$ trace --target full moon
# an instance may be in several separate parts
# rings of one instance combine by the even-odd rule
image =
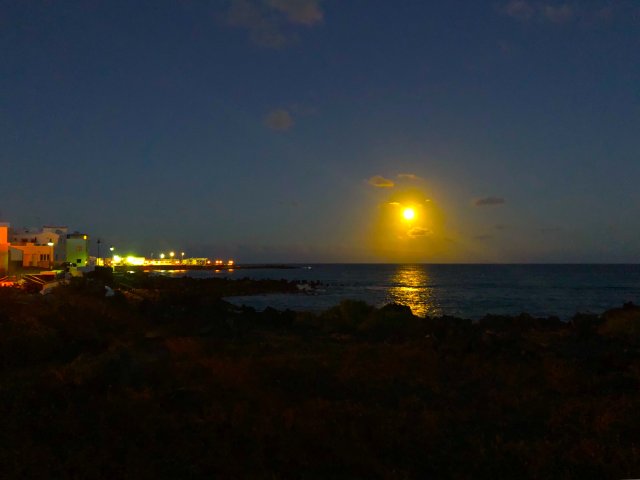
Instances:
[[[415,213],[413,209],[411,208],[406,208],[403,212],[403,217],[407,220],[411,220],[415,217]]]

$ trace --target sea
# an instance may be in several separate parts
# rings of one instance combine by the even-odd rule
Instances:
[[[406,305],[418,316],[440,316],[447,315],[465,318],[478,319],[488,314],[517,315],[524,312],[537,317],[555,316],[567,320],[577,313],[600,313],[628,302],[640,303],[640,264],[595,264],[513,265],[497,264],[493,265],[367,264],[308,264],[277,268],[237,269],[231,272],[198,271],[173,273],[177,276],[242,278],[261,279],[280,279],[315,283],[314,288],[301,288],[300,293],[241,296],[227,298],[232,304],[249,306],[261,310],[267,307],[318,312],[336,305],[346,299],[360,300],[378,307],[391,303]]]

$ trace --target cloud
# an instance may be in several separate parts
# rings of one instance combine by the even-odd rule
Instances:
[[[367,180],[367,182],[371,185],[375,187],[382,188],[391,188],[395,186],[395,183],[391,180],[383,177],[379,175],[375,175]]]
[[[528,1],[524,0],[512,0],[506,4],[503,9],[504,13],[513,18],[520,20],[529,20],[534,16],[535,12],[534,8]]]
[[[265,125],[272,130],[282,132],[287,131],[294,126],[294,121],[292,117],[288,111],[284,109],[275,109],[267,114],[264,120]]]
[[[319,0],[268,0],[267,3],[270,7],[284,14],[291,23],[309,26],[319,23],[323,21],[324,16],[319,4]]]
[[[569,21],[573,18],[574,14],[574,10],[569,4],[559,5],[560,6],[547,5],[543,6],[541,12],[544,17],[551,22],[557,24],[564,23]]]
[[[397,175],[398,178],[401,179],[405,180],[418,181],[422,180],[421,177],[418,176],[414,174],[408,173],[402,173]]]
[[[253,43],[270,48],[279,48],[285,45],[287,41],[287,37],[281,32],[278,23],[272,18],[265,14],[265,12],[255,4],[248,0],[232,0],[231,5],[227,14],[227,21],[230,26],[235,27],[243,28],[249,31],[250,37]]]
[[[410,237],[415,238],[428,236],[432,235],[432,231],[428,229],[420,227],[415,227],[408,231],[407,233]]]
[[[474,199],[474,204],[476,207],[501,205],[505,203],[505,199],[500,197],[495,197],[491,196],[489,197],[480,198],[475,200]]]
[[[594,12],[593,17],[594,21],[608,22],[613,18],[614,14],[614,9],[610,6],[605,6]]]
[[[278,49],[285,46],[297,37],[291,30],[290,26],[301,26],[310,27],[323,21],[323,13],[317,0],[231,0],[230,6],[226,14],[226,20],[228,25],[233,27],[242,28],[248,31],[252,42],[262,47]]]
[[[595,26],[599,24],[611,22],[616,12],[620,13],[629,9],[622,4],[598,6],[593,4],[567,2],[563,3],[526,0],[509,0],[498,10],[508,16],[520,21],[527,21],[536,20],[542,23],[563,24],[571,22],[575,20],[580,22],[584,26]]]

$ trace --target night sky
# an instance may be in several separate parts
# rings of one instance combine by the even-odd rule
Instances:
[[[61,223],[141,256],[173,248],[191,255],[233,257],[242,262],[418,261],[423,262],[637,262],[640,258],[640,8],[638,1],[552,1],[300,0],[0,1],[0,219],[18,227]],[[416,211],[413,219],[402,218],[408,204]]]

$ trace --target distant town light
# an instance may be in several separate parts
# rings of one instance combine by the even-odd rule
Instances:
[[[227,264],[230,265],[234,265],[234,260],[230,259]]]
[[[136,266],[140,266],[144,265],[145,261],[145,257],[140,257],[128,256],[126,259],[126,263],[129,265]]]
[[[119,255],[113,255],[113,262],[116,263],[120,263],[122,259]]]
[[[165,258],[165,254],[163,253],[161,253],[160,256],[161,259],[164,259]]]

